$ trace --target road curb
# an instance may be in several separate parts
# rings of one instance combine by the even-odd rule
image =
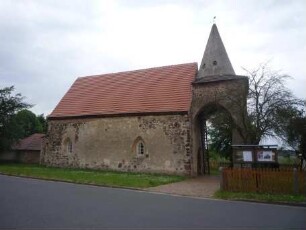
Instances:
[[[148,190],[148,188],[138,188],[130,187],[118,186],[104,185],[100,185],[89,183],[74,182],[62,180],[53,179],[45,178],[41,178],[28,176],[18,175],[14,175],[1,172],[0,171],[0,175],[10,176],[13,177],[26,178],[38,180],[67,183],[71,184],[84,185],[99,187],[112,188],[122,189],[135,191],[146,192],[154,194],[158,194],[176,196],[190,198],[203,199],[207,199],[223,201],[229,201],[246,202],[262,204],[282,205],[285,206],[306,207],[306,202],[297,203],[289,202],[269,202],[256,200],[248,199],[223,199],[212,197],[191,196],[182,194],[170,193],[161,192],[153,191]]]
[[[120,189],[135,190],[142,191],[146,191],[145,189],[139,188],[130,187],[120,186],[105,185],[101,185],[90,183],[76,182],[61,180],[47,178],[43,178],[28,176],[18,175],[14,175],[1,172],[0,171],[0,175],[11,176],[13,177],[26,178],[40,180],[55,182],[59,182],[73,184],[82,185],[86,185],[98,187],[116,188]]]
[[[271,202],[256,200],[248,199],[219,199],[221,200],[236,201],[247,202],[263,204],[267,204],[280,205],[292,206],[299,207],[306,207],[306,202],[294,203],[296,202],[284,202],[278,201],[280,202],[275,201],[271,201]]]

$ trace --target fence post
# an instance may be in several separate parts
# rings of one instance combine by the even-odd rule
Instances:
[[[298,177],[297,168],[294,168],[293,171],[293,191],[296,196],[298,193]]]
[[[220,190],[223,191],[224,189],[224,182],[223,171],[223,167],[221,167],[219,168],[220,174]]]

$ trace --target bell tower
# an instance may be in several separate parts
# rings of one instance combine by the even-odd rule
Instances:
[[[236,75],[229,58],[215,23],[214,23],[211,30],[197,75],[192,85],[192,99],[190,115],[192,120],[191,124],[191,138],[193,158],[193,172],[197,174],[205,174],[209,173],[209,153],[207,140],[206,121],[212,115],[221,111],[227,114],[233,122],[232,139],[232,144],[242,144],[247,142],[247,136],[245,130],[246,124],[245,120],[247,115],[246,104],[248,89],[248,78],[245,76]]]

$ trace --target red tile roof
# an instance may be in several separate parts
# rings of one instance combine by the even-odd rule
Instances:
[[[191,85],[197,73],[197,63],[182,64],[160,67],[131,71],[84,77],[77,79],[50,115],[49,118],[74,117],[78,116],[97,115],[132,114],[139,113],[180,112],[184,112],[189,110],[191,101]]]
[[[41,149],[42,139],[45,135],[44,134],[36,133],[19,141],[19,142],[11,148],[14,150],[36,150],[40,151]]]

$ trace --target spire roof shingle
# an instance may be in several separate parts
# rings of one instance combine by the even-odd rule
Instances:
[[[213,24],[205,50],[199,70],[197,78],[202,78],[207,76],[218,75],[235,75],[235,73],[223,43],[217,28],[216,24]]]

